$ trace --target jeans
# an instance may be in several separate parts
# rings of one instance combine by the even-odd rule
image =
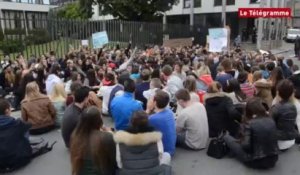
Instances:
[[[45,128],[32,129],[29,131],[31,135],[40,135],[48,132],[54,129],[55,129],[55,125],[50,125],[52,126],[43,127]]]
[[[189,150],[195,150],[191,148],[186,144],[185,139],[186,141],[185,137],[185,133],[177,133],[176,147],[178,147]]]

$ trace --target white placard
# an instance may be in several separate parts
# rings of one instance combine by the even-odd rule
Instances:
[[[228,32],[226,28],[211,28],[213,29],[209,29],[209,51],[212,52],[222,52],[225,48],[227,51],[228,41]]]

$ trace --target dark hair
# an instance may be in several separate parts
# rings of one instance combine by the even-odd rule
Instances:
[[[89,95],[90,89],[87,87],[83,86],[81,87],[75,91],[74,98],[75,96],[75,102],[78,103],[82,103]]]
[[[50,74],[54,74],[58,75],[58,74],[61,69],[59,64],[58,63],[54,63],[51,67],[50,72]]]
[[[135,112],[134,112],[132,117],[131,120],[129,128],[127,130],[128,132],[133,133],[135,134],[140,133],[150,132],[154,130],[154,128],[149,125],[148,116],[146,112],[144,111],[137,111]]]
[[[91,87],[94,86],[99,85],[99,82],[97,81],[96,74],[94,69],[89,69],[87,72],[87,78],[89,82],[89,86]]]
[[[158,69],[154,69],[151,75],[152,80],[154,78],[160,78],[160,70]]]
[[[186,88],[189,92],[196,92],[197,90],[196,82],[196,78],[193,77],[195,76],[190,75],[192,76],[188,76],[184,82],[183,84],[185,89]]]
[[[288,101],[293,94],[294,92],[294,88],[293,84],[290,80],[286,79],[282,80],[278,83],[277,88],[278,93],[282,100],[287,101]]]
[[[8,101],[4,99],[0,99],[0,115],[6,115],[6,110],[9,109],[10,109],[10,105]]]
[[[84,163],[84,159],[89,152],[91,156],[93,164],[101,174],[105,174],[110,173],[114,171],[115,163],[115,159],[113,158],[114,154],[115,145],[113,144],[112,137],[108,134],[99,131],[103,124],[101,116],[101,112],[95,107],[89,107],[83,111],[81,115],[80,120],[72,135],[71,140],[71,144],[70,148],[72,169],[72,175],[78,174],[82,168]]]
[[[134,93],[135,91],[135,84],[134,80],[133,80],[129,78],[128,78],[124,80],[124,90],[125,92]]]
[[[176,100],[177,99],[178,100],[182,100],[186,102],[191,100],[191,97],[188,90],[186,89],[181,89],[179,90],[175,93]]]
[[[273,62],[269,62],[271,63],[267,63],[266,67],[268,71],[273,71],[275,67],[275,63]]]
[[[80,75],[78,72],[74,71],[71,73],[71,80],[73,81],[77,81],[78,77],[78,75]]]
[[[292,67],[294,64],[292,59],[287,59],[286,62],[289,67]]]
[[[258,97],[252,97],[247,101],[245,109],[245,113],[246,121],[251,120],[254,116],[255,114],[258,117],[263,117],[268,116],[267,113],[265,106],[263,103],[262,99]]]
[[[246,97],[245,93],[241,90],[240,85],[238,81],[239,80],[234,79],[230,79],[228,82],[228,87],[226,88],[228,91],[229,92],[234,92],[236,97],[237,98],[239,102],[243,102],[246,98]]]
[[[168,94],[169,93],[164,92],[166,91],[161,90],[157,90],[155,96],[154,95],[154,100],[156,103],[156,107],[160,109],[162,109],[166,107],[167,107],[168,103],[169,105],[170,98]]]
[[[248,73],[244,71],[242,72],[240,72],[238,76],[238,78],[237,78],[239,83],[245,83],[247,81],[248,77]]]
[[[74,83],[73,81],[70,87],[70,91],[73,93],[76,93],[74,92],[82,87],[82,86],[81,82],[75,81]]]
[[[166,76],[170,76],[173,72],[173,70],[171,66],[170,65],[165,65],[162,69],[162,71]]]
[[[112,83],[109,85],[115,85],[115,75],[113,73],[109,72],[105,74],[104,78],[106,81],[110,81]]]
[[[232,68],[232,64],[231,60],[226,58],[227,59],[224,59],[221,63],[221,64],[225,71],[230,71]]]

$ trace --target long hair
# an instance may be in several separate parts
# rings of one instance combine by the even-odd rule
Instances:
[[[59,83],[55,84],[51,93],[50,98],[52,101],[64,99],[64,101],[67,97],[64,87],[63,83]]]
[[[252,98],[251,98],[247,101],[245,109],[245,120],[246,122],[252,119],[256,116],[257,117],[263,117],[268,116],[267,113],[267,111],[265,105],[263,103],[262,99],[258,97],[254,97]]]
[[[34,81],[35,82],[28,83],[26,86],[25,95],[25,99],[29,101],[31,100],[39,97],[43,95],[40,92],[38,84]]]
[[[241,89],[238,80],[234,79],[232,79],[228,81],[228,91],[233,92],[234,92],[235,95],[239,102],[243,102],[246,98],[246,96]]]
[[[184,83],[184,88],[185,88],[190,92],[195,92],[195,93],[197,92],[196,79],[195,80],[194,76],[190,76],[192,75],[188,76],[185,82]]]
[[[207,93],[216,93],[221,92],[222,87],[220,83],[215,81],[211,83],[208,88]]]
[[[70,150],[71,155],[72,175],[78,175],[82,167],[84,162],[83,162],[87,155],[91,156],[93,163],[96,167],[102,174],[106,170],[112,170],[114,166],[114,160],[109,157],[113,156],[110,150],[114,147],[107,142],[108,138],[107,134],[100,133],[99,129],[102,127],[103,123],[101,116],[101,112],[95,107],[90,107],[85,109],[81,115],[80,120],[71,137],[71,141]]]

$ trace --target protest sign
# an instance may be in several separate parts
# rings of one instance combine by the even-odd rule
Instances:
[[[81,40],[81,45],[84,46],[89,46],[89,40]]]
[[[209,51],[212,52],[222,52],[225,48],[227,51],[228,41],[228,30],[225,28],[211,28],[213,29],[209,29]]]
[[[178,39],[172,39],[166,40],[163,42],[163,46],[166,47],[179,47],[188,46],[192,46],[193,42],[193,38],[180,38]]]
[[[109,42],[107,34],[107,32],[105,31],[101,32],[94,33],[92,34],[92,38],[93,48],[95,49],[103,47],[103,45],[107,44]]]

